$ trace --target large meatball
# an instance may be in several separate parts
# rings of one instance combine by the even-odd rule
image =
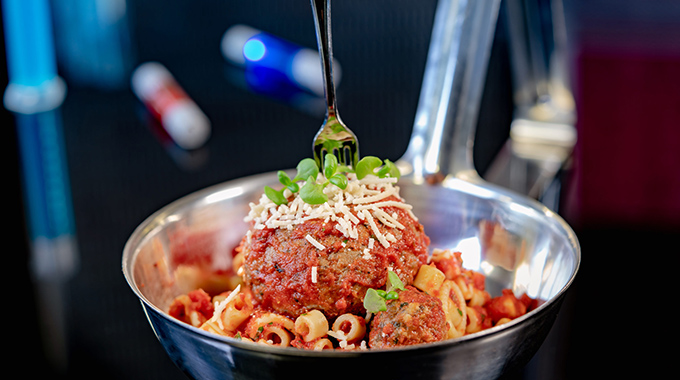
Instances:
[[[446,338],[447,322],[441,301],[436,297],[424,293],[411,286],[407,286],[405,290],[400,292],[398,299],[387,301],[387,311],[378,312],[371,322],[369,340],[369,347],[379,349],[440,341]]]
[[[245,284],[250,287],[256,300],[261,306],[282,314],[294,317],[313,309],[321,310],[329,319],[345,313],[364,314],[363,299],[368,288],[385,288],[388,270],[394,271],[406,285],[412,282],[421,264],[427,263],[429,239],[425,234],[422,225],[401,207],[384,207],[383,210],[400,222],[401,228],[391,227],[365,219],[356,225],[356,236],[350,239],[336,226],[338,222],[319,219],[310,219],[291,228],[253,228],[242,248],[244,254],[243,277]],[[393,238],[387,248],[380,243],[374,233],[375,225],[383,235],[392,234]],[[395,197],[391,197],[391,201],[401,201]]]

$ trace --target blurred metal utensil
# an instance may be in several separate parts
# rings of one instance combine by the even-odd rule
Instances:
[[[324,80],[327,113],[324,122],[314,138],[313,147],[314,158],[319,166],[323,169],[323,160],[326,154],[331,153],[337,156],[339,164],[354,167],[358,161],[359,157],[358,141],[354,133],[343,123],[338,114],[333,77],[333,66],[331,26],[331,7],[330,0],[311,0],[315,23],[318,46]]]
[[[560,172],[568,168],[577,137],[575,105],[569,78],[569,57],[565,9],[562,0],[543,1],[535,0],[506,0],[504,17],[508,26],[508,44],[513,80],[513,97],[515,109],[508,138],[484,174],[484,178],[491,182],[518,192],[540,201],[555,211],[559,206]]]

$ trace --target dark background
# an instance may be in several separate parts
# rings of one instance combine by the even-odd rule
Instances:
[[[36,307],[37,287],[32,280],[22,201],[21,166],[13,115],[2,108],[6,153],[11,249],[6,250],[9,298],[5,313],[6,327],[20,333],[4,344],[11,349],[10,359],[29,359],[23,373],[62,378],[137,379],[184,379],[163,352],[120,270],[123,245],[134,228],[151,213],[183,195],[216,183],[256,173],[291,167],[309,154],[311,141],[324,116],[248,90],[233,81],[233,69],[219,53],[220,38],[228,27],[241,22],[315,49],[316,45],[309,2],[261,0],[245,1],[210,0],[188,1],[128,0],[130,68],[150,59],[164,64],[212,121],[213,133],[206,147],[187,164],[161,143],[154,133],[148,115],[124,81],[118,89],[79,80],[63,60],[59,67],[69,91],[60,110],[71,186],[80,262],[77,271],[63,286],[66,343],[60,351],[68,360],[55,363],[45,351],[52,339],[40,330],[42,312]],[[675,316],[669,305],[677,294],[664,284],[677,260],[680,223],[680,11],[677,1],[637,2],[633,1],[567,2],[572,50],[569,62],[577,104],[579,141],[571,164],[564,173],[561,212],[578,232],[583,252],[583,264],[551,337],[525,372],[512,375],[521,378],[582,378],[585,374],[608,375],[645,373],[659,368],[665,361],[654,336],[665,335]],[[406,149],[414,120],[436,1],[343,0],[334,3],[334,51],[344,70],[338,91],[339,112],[360,140],[362,153],[396,160]],[[504,20],[501,16],[496,33],[475,143],[475,165],[482,175],[506,138],[513,111],[512,88]],[[1,85],[7,85],[7,74],[3,65]]]

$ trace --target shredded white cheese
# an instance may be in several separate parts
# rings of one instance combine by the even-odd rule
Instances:
[[[314,265],[311,269],[311,279],[312,283],[317,283],[317,276],[318,278],[317,267],[315,266]]]
[[[376,194],[360,198],[354,199],[352,203],[357,204],[375,203],[376,202],[384,199],[396,193],[396,188],[392,187]]]
[[[220,317],[221,313],[225,310],[228,304],[236,297],[240,290],[240,283],[224,300],[215,303],[215,306],[213,316],[211,317],[211,321],[216,321],[221,329],[225,328]]]
[[[363,210],[363,214],[372,230],[378,240],[385,248],[389,248],[390,244],[377,226],[377,225],[371,213],[367,210]]]
[[[308,241],[319,250],[324,250],[326,247],[312,237],[311,235],[307,234],[305,237],[307,241]]]
[[[347,338],[345,333],[341,330],[336,331],[332,330],[329,330],[326,334],[336,339],[340,342],[341,341],[346,341]]]
[[[383,179],[373,175],[369,175],[359,181],[354,174],[348,174],[348,186],[343,190],[335,186],[326,186],[323,191],[328,197],[328,201],[319,205],[311,205],[305,202],[296,194],[291,194],[292,200],[286,205],[277,206],[263,194],[257,203],[250,203],[250,211],[244,221],[254,222],[254,229],[275,228],[291,229],[297,225],[316,218],[325,222],[335,222],[334,228],[338,230],[345,238],[358,239],[359,235],[357,227],[364,222],[370,227],[371,233],[382,246],[387,248],[396,241],[393,231],[397,229],[401,230],[406,227],[400,222],[396,212],[389,213],[383,208],[388,207],[402,208],[412,219],[417,220],[411,211],[413,206],[405,203],[399,195],[399,187],[395,185],[398,179],[388,177]],[[325,246],[308,234],[306,239],[319,250],[325,250]],[[372,237],[369,241],[369,249],[373,249],[374,242]],[[250,242],[250,232],[247,236],[247,241]],[[397,200],[387,199],[394,196]],[[303,180],[299,184],[304,185]]]

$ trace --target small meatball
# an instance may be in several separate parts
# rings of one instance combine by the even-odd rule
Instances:
[[[399,299],[387,301],[387,310],[376,314],[371,323],[371,331],[369,335],[369,347],[378,349],[434,342],[445,339],[448,328],[441,301],[437,298],[420,291],[411,286],[407,286],[404,291],[399,292]]]
[[[358,238],[347,239],[336,227],[337,222],[313,219],[297,225],[291,229],[282,228],[272,229],[253,229],[249,243],[243,245],[244,260],[243,273],[244,284],[253,290],[253,294],[260,307],[294,318],[313,309],[319,310],[328,318],[332,319],[346,313],[364,314],[363,298],[368,288],[381,288],[385,286],[388,267],[398,274],[405,284],[411,284],[420,266],[427,262],[429,240],[422,225],[402,209],[386,207],[386,212],[397,215],[403,229],[380,226],[381,230],[394,236],[395,240],[386,248],[376,241],[368,251],[373,231],[366,221],[356,226]],[[324,247],[320,249],[309,242],[308,236]]]

